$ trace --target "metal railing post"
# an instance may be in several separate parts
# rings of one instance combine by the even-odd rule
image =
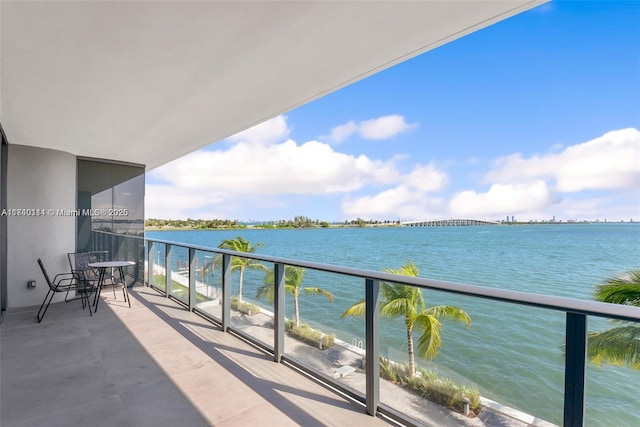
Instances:
[[[165,246],[165,297],[169,297],[170,292],[171,288],[171,262],[173,246],[167,243]]]
[[[223,296],[222,307],[222,331],[227,333],[227,330],[230,325],[231,293],[231,260],[229,255],[223,254],[222,257],[222,292]]]
[[[154,286],[154,270],[153,253],[153,249],[154,243],[151,241],[148,242],[147,251],[147,255],[148,259],[147,264],[147,282],[149,286]]]
[[[189,288],[188,292],[189,310],[193,311],[196,306],[197,302],[196,297],[196,251],[193,247],[189,247],[189,268],[188,272]]]
[[[587,319],[586,315],[567,312],[566,317],[566,331],[565,378],[564,409],[564,421],[563,425],[566,427],[583,427],[584,421],[586,370],[587,332]]]
[[[379,281],[367,278],[365,281],[365,322],[366,352],[365,363],[366,385],[366,410],[369,415],[376,416],[380,398],[379,381],[380,377],[379,354]]]
[[[284,353],[284,336],[285,300],[285,265],[280,263],[275,263],[274,266],[274,344],[274,361],[279,364]]]

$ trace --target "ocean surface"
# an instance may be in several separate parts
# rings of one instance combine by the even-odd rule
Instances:
[[[241,236],[253,244],[264,243],[257,253],[372,270],[399,267],[411,260],[420,268],[420,277],[550,295],[592,300],[594,286],[609,277],[640,268],[640,224],[598,223],[501,226],[313,229],[194,231],[146,231],[146,237],[213,247],[217,247],[222,240]],[[473,318],[469,328],[450,322],[443,323],[441,352],[434,361],[417,360],[421,365],[436,369],[444,376],[479,387],[482,395],[556,424],[562,424],[564,374],[563,348],[565,317],[563,313],[429,291],[424,291],[427,305],[458,305]],[[588,365],[587,377],[586,426],[640,426],[640,372],[625,368]],[[335,297],[333,304],[318,296],[300,296],[300,311],[304,321],[336,334],[339,339],[357,343],[365,338],[361,319],[344,319],[340,316],[350,305],[365,297],[361,281],[342,276],[307,271],[303,286],[318,286],[331,291]],[[401,319],[381,319],[382,353],[398,362],[406,360],[406,332]],[[250,300],[262,281],[262,273],[246,271],[243,295]],[[612,327],[611,321],[589,317],[590,332]]]

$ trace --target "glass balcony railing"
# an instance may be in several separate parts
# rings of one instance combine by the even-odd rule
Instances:
[[[586,363],[587,333],[610,325],[606,319],[640,324],[640,308],[411,277],[249,253],[243,253],[146,238],[146,282],[196,312],[271,352],[276,362],[285,362],[305,371],[364,404],[370,415],[382,414],[406,424],[447,425],[464,425],[468,417],[480,416],[485,425],[508,425],[513,418],[530,425],[592,426],[599,413],[609,413],[615,406],[619,425],[636,425],[640,419],[636,397],[637,372],[618,367],[598,368]],[[390,302],[408,296],[424,298],[424,307],[407,317],[407,310]],[[611,396],[601,385],[606,377],[622,390],[622,395]],[[493,332],[491,341],[474,339],[476,327]],[[506,323],[521,334],[505,336],[501,333]],[[432,342],[438,330],[443,331],[440,341]],[[467,317],[473,319],[470,328]]]

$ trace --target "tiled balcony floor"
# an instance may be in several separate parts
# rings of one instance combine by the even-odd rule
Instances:
[[[158,294],[149,288],[139,287],[131,291],[132,308],[128,308],[119,293],[117,301],[107,290],[108,304],[101,302],[97,313],[92,318],[81,306],[80,301],[52,304],[42,323],[38,324],[35,318],[37,307],[9,310],[0,329],[0,425],[4,427],[23,426],[190,426],[209,425],[230,426],[343,425],[356,426],[388,425],[384,420],[366,415],[363,407],[349,401],[284,365],[274,363],[270,357]]]

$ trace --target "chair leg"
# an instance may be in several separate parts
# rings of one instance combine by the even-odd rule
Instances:
[[[86,293],[86,289],[83,295],[82,295],[80,299],[81,299],[82,305],[83,311],[85,307],[85,301]]]
[[[100,295],[102,288],[102,286],[100,280],[98,280],[98,283],[96,287],[95,294],[93,302],[94,307],[98,306],[97,305],[97,301]]]
[[[54,293],[53,291],[49,290],[46,295],[40,308],[37,314],[37,319],[39,324],[40,323],[44,317],[45,314],[52,299],[53,299]],[[48,303],[47,299],[49,299]],[[43,312],[43,308],[44,306],[44,310]],[[45,305],[46,302],[46,307]]]
[[[85,299],[86,297],[86,304],[89,310],[91,318],[93,314],[91,308],[90,299],[89,301],[90,296],[85,283],[84,296],[82,301],[83,303],[83,309],[84,311]]]
[[[128,296],[128,291],[126,290],[126,286],[123,285],[123,294],[126,302],[128,302],[129,309],[130,307],[131,309],[131,304],[129,294]]]
[[[130,296],[129,298],[124,272],[122,267],[120,267],[119,270],[121,278],[123,289],[123,294],[125,298],[125,301],[129,303],[128,304],[129,308],[131,308]]]

